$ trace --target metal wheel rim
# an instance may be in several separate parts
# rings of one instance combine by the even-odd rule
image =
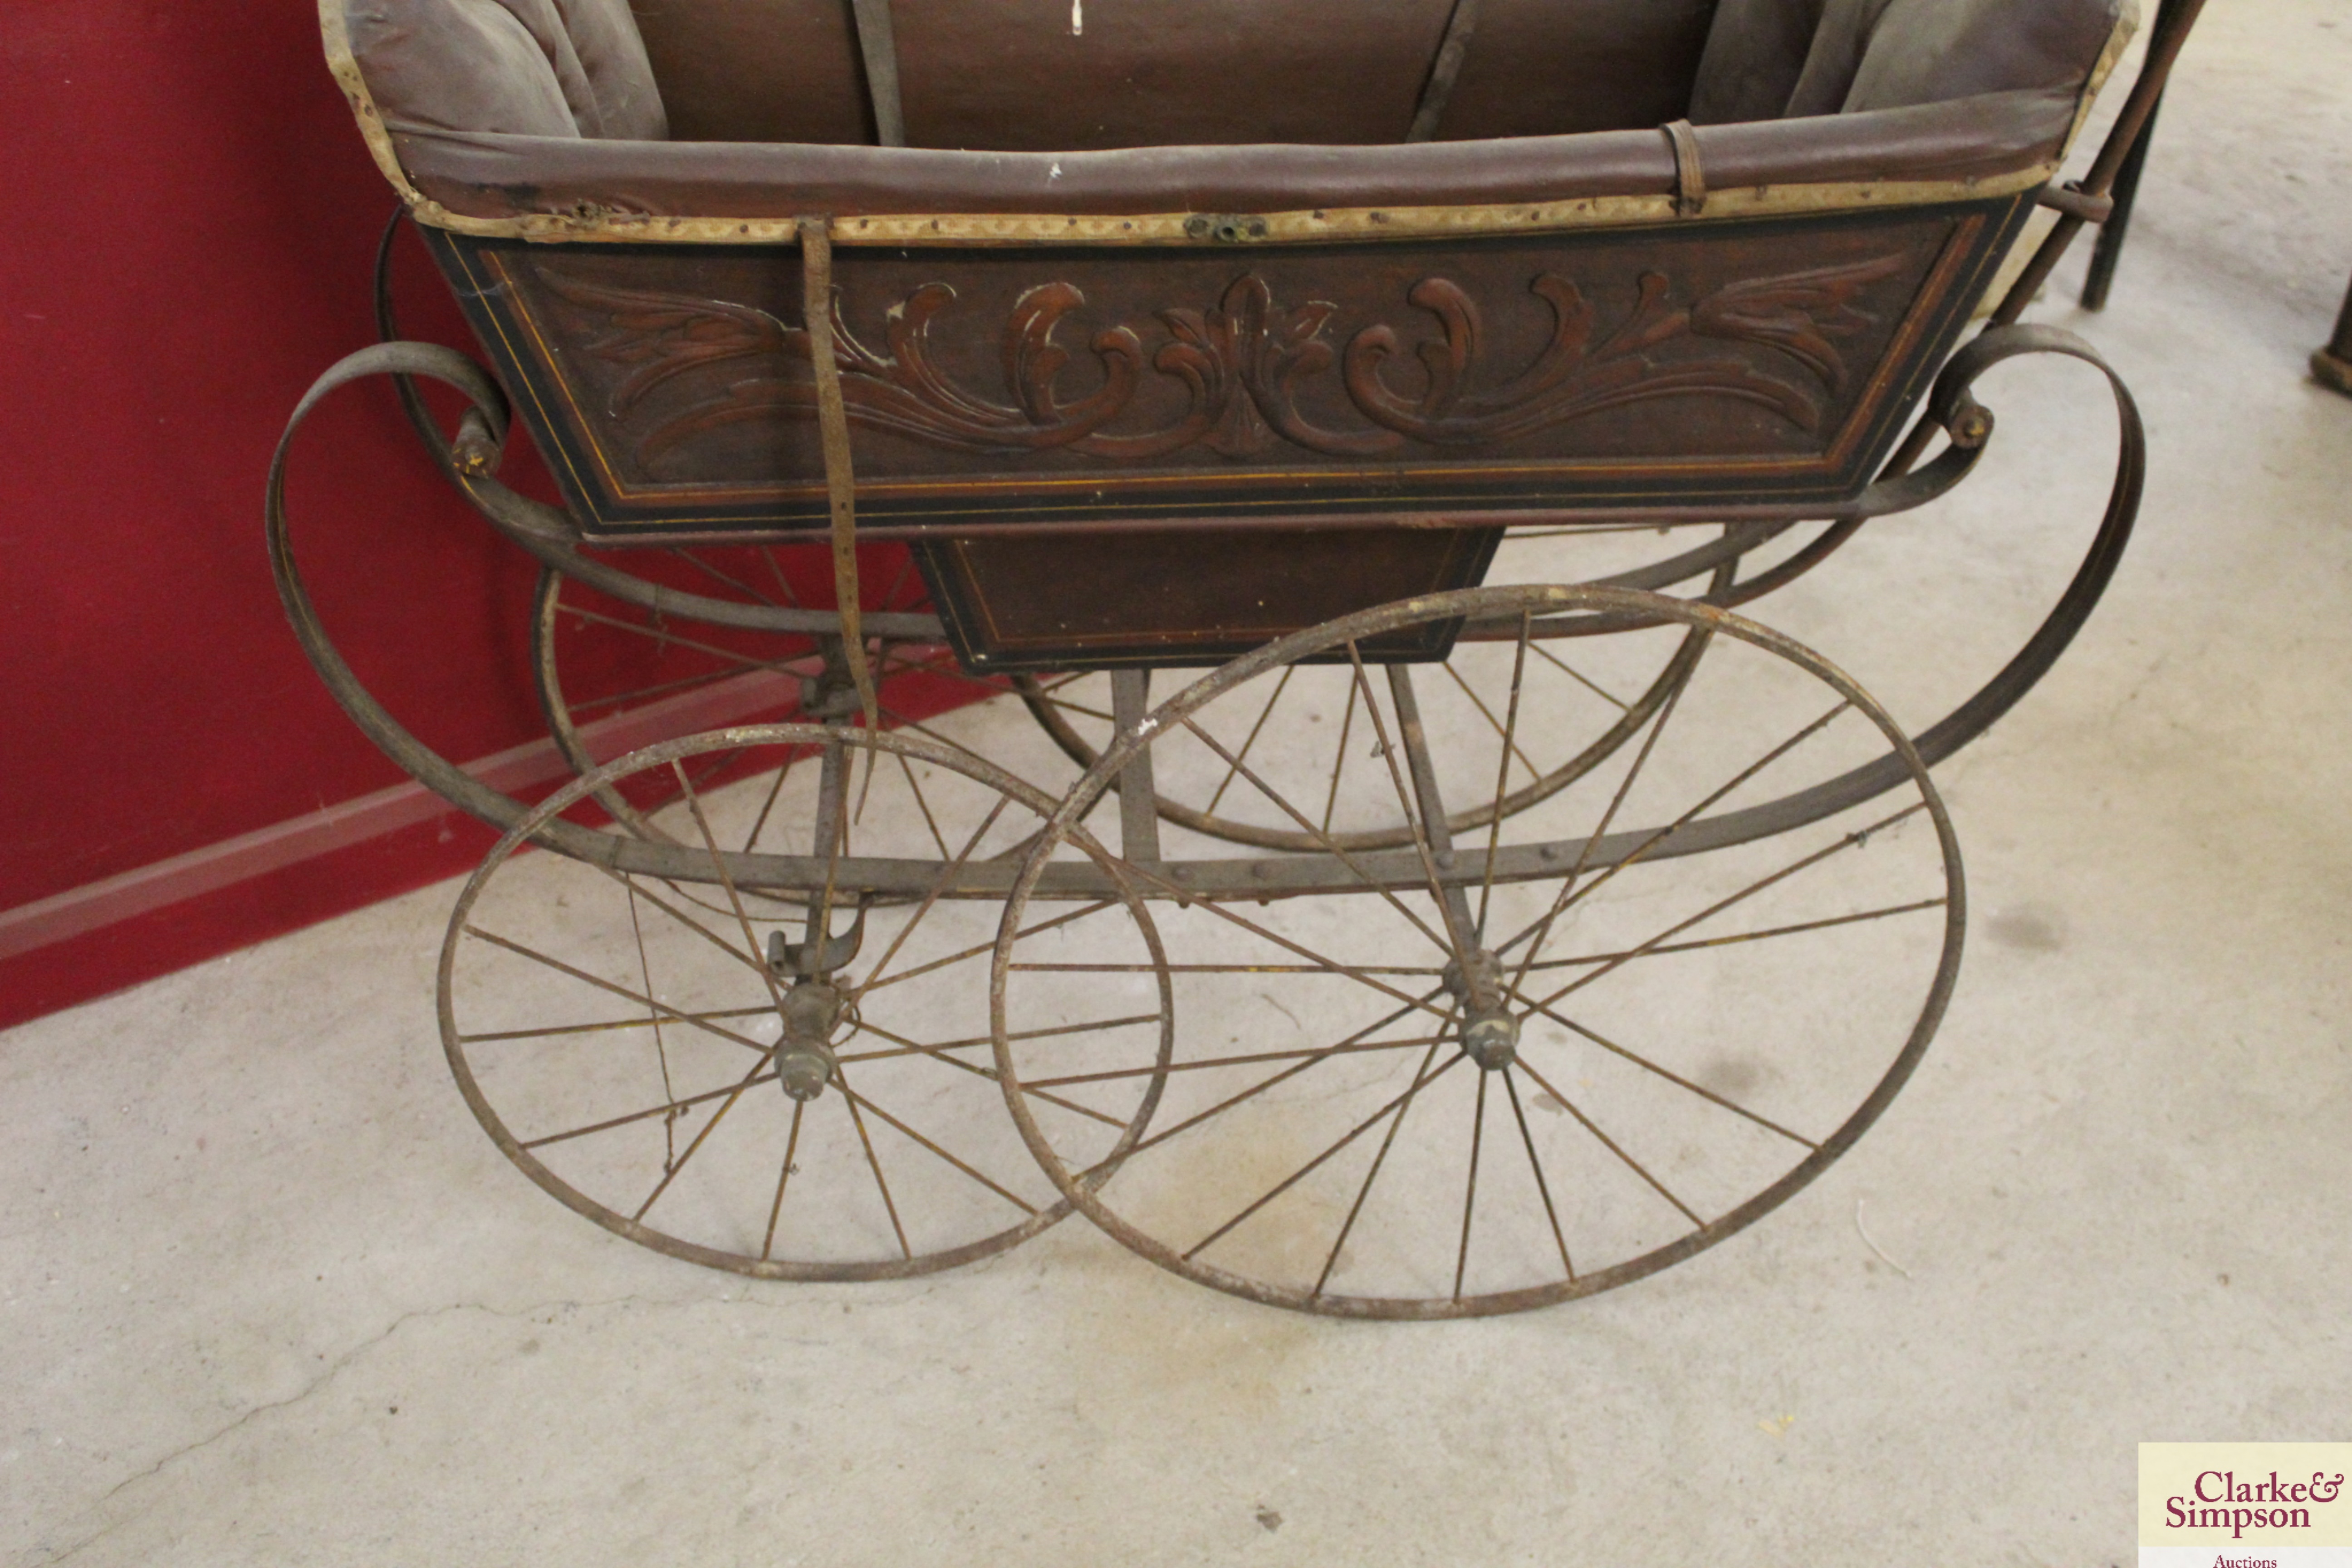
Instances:
[[[899,1260],[835,1262],[750,1258],[669,1235],[601,1203],[557,1175],[517,1137],[484,1091],[467,1056],[453,994],[456,966],[468,917],[498,870],[550,820],[607,785],[623,773],[727,747],[817,744],[837,740],[960,772],[1046,816],[1055,803],[1012,774],[917,739],[856,730],[839,736],[821,726],[781,724],[746,727],[683,737],[642,749],[575,779],[544,800],[501,838],[470,877],[453,909],[436,967],[436,1015],[449,1067],[463,1099],[494,1144],[541,1189],[568,1208],[628,1240],[684,1261],[757,1278],[819,1282],[854,1282],[910,1278],[950,1269],[1007,1251],[1067,1216],[1070,1206],[1066,1198],[1016,1225],[966,1244]],[[1158,934],[1140,901],[1129,900],[1127,913],[1137,921],[1148,947],[1158,952]],[[1163,989],[1161,1053],[1172,1050],[1172,1003]],[[1129,1144],[1140,1133],[1131,1130],[1121,1141]]]
[[[1006,979],[1026,902],[1059,835],[1088,811],[1139,746],[1131,737],[1112,749],[1057,810],[1007,900],[991,976],[992,1028],[1001,1089],[1024,1140],[1065,1197],[1129,1250],[1181,1277],[1258,1303],[1319,1315],[1367,1319],[1429,1321],[1507,1314],[1579,1299],[1635,1281],[1716,1246],[1789,1201],[1843,1154],[1880,1118],[1912,1076],[1937,1029],[1956,984],[1968,921],[1965,879],[1950,816],[1917,752],[1899,724],[1845,673],[1802,646],[1731,613],[1639,592],[1594,588],[1475,589],[1389,606],[1298,635],[1218,670],[1164,704],[1153,716],[1154,731],[1198,709],[1219,692],[1300,655],[1441,615],[1589,613],[1672,620],[1731,637],[1789,661],[1840,694],[1890,742],[1932,822],[1948,891],[1940,953],[1921,1009],[1902,1047],[1867,1096],[1809,1155],[1747,1201],[1669,1244],[1597,1271],[1551,1285],[1456,1300],[1304,1294],[1188,1259],[1130,1223],[1099,1195],[1112,1171],[1076,1179],[1025,1104],[1006,1025]]]

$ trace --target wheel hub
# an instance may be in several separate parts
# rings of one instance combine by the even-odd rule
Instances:
[[[1518,1018],[1499,1009],[1475,1014],[1465,1020],[1462,1031],[1463,1049],[1479,1068],[1491,1072],[1510,1066],[1515,1060],[1521,1027]]]
[[[1495,1072],[1515,1062],[1521,1030],[1520,1021],[1503,1003],[1506,988],[1499,957],[1481,948],[1464,963],[1447,965],[1443,983],[1464,1010],[1460,1034],[1463,1051],[1482,1069]]]
[[[837,988],[823,981],[806,980],[795,984],[785,994],[780,1010],[783,1031],[773,1058],[780,1085],[790,1099],[803,1102],[816,1100],[837,1073],[838,1061],[828,1040],[843,1012],[844,998]]]

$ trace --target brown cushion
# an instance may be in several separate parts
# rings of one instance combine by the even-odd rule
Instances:
[[[1072,0],[891,0],[908,140],[914,146],[1058,152],[1160,144],[1396,142],[1410,126],[1454,0],[1088,0],[1080,32],[1072,32]],[[1652,126],[1682,115],[1717,0],[1486,0],[1441,136],[1476,139]],[[874,132],[845,0],[638,0],[638,20],[681,141],[843,142],[870,142]]]
[[[1992,179],[2051,163],[2075,121],[2079,95],[2131,0],[1489,0],[1441,143],[1395,146],[1451,0],[1395,0],[1378,28],[1357,25],[1367,0],[1097,0],[1084,36],[1070,36],[1066,0],[897,0],[912,148],[879,150],[866,141],[845,0],[639,0],[689,134],[721,140],[672,142],[646,49],[624,0],[345,0],[355,51],[411,177],[453,212],[490,218],[601,207],[624,213],[712,217],[905,212],[1144,213],[1523,202],[1672,192],[1675,162],[1654,125],[1689,107],[1710,184],[1719,189],[1856,181]],[[1145,24],[1182,14],[1205,30],[1163,32]],[[1316,25],[1267,37],[1268,16]],[[1330,67],[1320,87],[1293,70],[1302,62]]]
[[[457,214],[497,219],[594,205],[631,214],[705,218],[785,218],[800,214],[1101,214],[1294,211],[1315,207],[1501,204],[1673,193],[1677,171],[1668,141],[1653,129],[1493,142],[1375,146],[1161,147],[1056,153],[725,142],[632,142],[418,132],[394,136],[401,162],[424,193]],[[2074,94],[2045,91],[2000,94],[1913,109],[1706,127],[1697,136],[1710,184],[1720,189],[1888,181],[1990,179],[2051,161],[2074,119]]]
[[[1993,92],[2056,88],[2079,89],[2094,69],[2132,0],[1721,0],[1694,89],[1690,118],[1704,124],[1902,108]]]
[[[345,19],[353,51],[385,121],[395,125],[537,136],[660,140],[668,134],[663,102],[626,0],[345,0]]]

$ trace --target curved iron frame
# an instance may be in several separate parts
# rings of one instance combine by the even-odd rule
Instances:
[[[359,350],[325,373],[300,401],[273,458],[264,510],[273,573],[298,640],[341,707],[394,762],[450,802],[504,832],[523,819],[529,807],[473,778],[414,736],[359,681],[329,637],[298,570],[285,501],[285,473],[296,434],[318,404],[338,388],[371,375],[431,378],[458,390],[468,405],[445,464],[452,481],[497,529],[549,568],[656,613],[761,630],[821,635],[839,629],[829,613],[739,603],[679,592],[580,554],[563,513],[519,494],[492,477],[509,427],[506,400],[488,374],[464,354],[441,345],[394,342]],[[1974,381],[1996,364],[2026,354],[2054,353],[2084,361],[2108,376],[2122,430],[2116,475],[2103,521],[2086,559],[2049,618],[1994,679],[1916,741],[1929,765],[1949,756],[2007,713],[2054,664],[2095,608],[2126,546],[2146,484],[2146,437],[2137,405],[2120,377],[2085,341],[2055,328],[1994,326],[1966,347],[1944,368],[1896,473],[1871,488],[1844,512],[1844,528],[1918,506],[1948,491],[1973,469],[1993,431],[1993,417],[1969,393]],[[1897,784],[1906,773],[1892,753],[1797,795],[1695,825],[1672,853],[1688,854],[1787,830],[1842,811]],[[1267,861],[1203,860],[1171,866],[1176,882],[1200,896],[1323,891],[1353,882],[1352,874],[1327,856],[1286,855]],[[533,835],[544,846],[595,863],[690,881],[710,877],[699,855],[559,820],[546,821]],[[1596,635],[1680,618],[1670,600],[1648,601],[1619,584],[1596,585],[1633,596],[1542,616],[1540,636]],[[845,865],[845,874],[874,893],[922,895],[930,879],[919,861]],[[793,858],[747,856],[729,868],[740,885],[791,887],[809,874]],[[1039,886],[1044,896],[1099,897],[1105,886],[1079,866],[1053,867]],[[929,616],[867,616],[872,634],[927,641],[938,624]],[[995,895],[1011,887],[1012,867],[965,867],[957,889]],[[1822,558],[1851,533],[1837,529],[1765,577],[1779,581]],[[1906,463],[1942,430],[1948,447],[1922,468]],[[1494,635],[1496,628],[1474,625],[1470,635]],[[1727,596],[1735,604],[1748,596],[1735,586]]]

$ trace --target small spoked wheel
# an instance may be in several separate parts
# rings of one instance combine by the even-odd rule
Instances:
[[[842,726],[770,725],[707,733],[660,743],[588,773],[541,804],[496,847],[458,898],[442,950],[438,997],[446,1053],[464,1097],[496,1144],[543,1190],[629,1240],[696,1262],[761,1277],[873,1280],[927,1272],[988,1257],[1034,1235],[1067,1212],[1004,1118],[989,1053],[986,989],[1003,892],[1056,803],[982,760],[917,738]],[[1149,911],[1097,872],[1095,895],[1058,907],[1034,901],[1038,940],[1132,977],[1112,986],[1064,984],[1053,1031],[1089,1033],[1164,1057],[1172,1016]],[[607,832],[605,863],[517,851],[555,816],[588,817],[607,791],[644,803],[653,838]],[[1077,863],[1105,856],[1081,828],[1056,840]],[[1115,1150],[1129,1133],[1099,1121]]]
[[[1118,741],[1049,823],[1007,900],[994,957],[992,1026],[1000,1088],[1024,1140],[1065,1195],[1133,1251],[1186,1278],[1267,1304],[1339,1316],[1446,1319],[1519,1310],[1614,1288],[1696,1254],[1782,1204],[1845,1152],[1885,1109],[1919,1061],[1949,999],[1961,952],[1966,902],[1957,845],[1942,801],[1899,726],[1844,674],[1788,639],[1721,612],[1622,590],[1506,587],[1412,600],[1288,638],[1192,685]],[[1703,646],[1632,741],[1570,787],[1514,814],[1491,809],[1523,782],[1532,635],[1485,647],[1504,664],[1498,723],[1437,716],[1421,699],[1426,667],[1374,665],[1363,652],[1383,636],[1453,616],[1534,626],[1566,614],[1648,620],[1627,638]],[[1315,852],[1274,859],[1186,858],[1212,844],[1171,834],[1156,859],[1117,862],[1122,882],[1151,901],[1160,948],[1150,973],[1066,955],[1037,941],[1029,900],[1116,772],[1175,742],[1222,757],[1242,790],[1318,841]],[[1239,750],[1268,687],[1309,659],[1343,670],[1355,693],[1364,795],[1340,809],[1349,825],[1403,836],[1403,849],[1356,850],[1325,827],[1326,800],[1296,798]],[[1129,1038],[1048,1034],[1029,1015],[1074,978],[1122,985],[1156,978],[1181,1007],[1171,1055]],[[1452,830],[1464,808],[1488,808],[1476,832]]]

